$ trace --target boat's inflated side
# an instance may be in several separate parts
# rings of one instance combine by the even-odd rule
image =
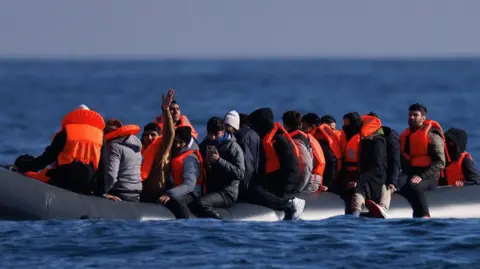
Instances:
[[[0,219],[9,220],[37,220],[60,219],[98,219],[165,220],[175,219],[174,215],[166,208],[161,205],[143,203],[121,202],[117,202],[98,197],[77,194],[60,188],[37,181],[17,173],[4,169],[0,169]]]
[[[84,218],[146,220],[174,220],[174,216],[168,209],[161,205],[144,203],[116,202],[99,197],[80,195],[38,181],[8,170],[0,169],[0,219],[11,220],[79,219]],[[480,186],[470,186],[468,187],[443,187],[433,191],[426,192],[432,218],[480,218]],[[319,220],[341,215],[344,215],[344,202],[340,197],[331,193],[316,193],[304,195],[300,197],[306,200],[305,210],[301,216],[302,220]],[[256,205],[244,203],[237,203],[228,209],[217,209],[224,220],[247,221],[277,221],[283,219],[285,213],[272,210],[268,208]],[[406,199],[398,194],[393,194],[387,218],[412,218],[412,209]]]

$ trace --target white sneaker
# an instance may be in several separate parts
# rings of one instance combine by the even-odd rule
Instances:
[[[304,210],[305,204],[305,200],[299,198],[295,198],[291,200],[292,208],[292,220],[294,220],[298,219],[303,212]]]

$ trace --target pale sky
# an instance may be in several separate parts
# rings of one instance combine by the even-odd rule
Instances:
[[[365,57],[380,56],[455,56],[480,55],[480,0],[371,0],[331,1],[307,0],[120,0],[0,0],[0,57],[18,56],[79,57],[147,57],[170,58],[199,57],[236,57],[351,56]]]

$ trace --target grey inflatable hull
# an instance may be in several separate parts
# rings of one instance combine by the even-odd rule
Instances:
[[[38,220],[61,219],[86,219],[95,218],[107,220],[119,219],[126,220],[174,220],[174,216],[168,209],[161,205],[143,203],[117,202],[98,197],[81,195],[52,186],[4,169],[0,169],[0,219],[7,220]],[[426,193],[429,202],[432,218],[480,218],[480,185],[460,188],[448,187],[441,188]],[[300,219],[307,220],[319,220],[341,215],[344,215],[344,202],[336,195],[328,193],[302,195],[306,202],[306,207]],[[261,206],[243,203],[238,203],[227,209],[217,209],[225,220],[246,221],[278,221],[283,219],[285,213],[275,211]],[[412,210],[406,198],[394,193],[388,214],[388,218],[412,218]]]

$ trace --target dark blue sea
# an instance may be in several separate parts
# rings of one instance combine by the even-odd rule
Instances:
[[[361,113],[376,112],[385,124],[401,132],[407,125],[408,105],[419,102],[427,106],[429,118],[439,121],[445,129],[452,127],[462,128],[468,131],[468,150],[475,157],[480,156],[478,117],[480,94],[480,59],[378,60],[292,60],[172,61],[8,60],[2,59],[0,63],[0,164],[12,163],[18,155],[27,153],[37,155],[49,144],[64,114],[83,103],[107,117],[116,117],[128,124],[133,123],[143,126],[159,114],[161,94],[171,87],[175,88],[182,112],[188,116],[201,136],[205,135],[204,123],[212,116],[221,116],[233,109],[245,113],[267,106],[273,108],[277,121],[287,109],[333,115],[341,126],[343,114],[353,111]],[[0,222],[0,268],[138,268],[142,266],[153,266],[157,268],[433,268],[480,268],[480,221],[455,219],[411,220],[372,220],[340,216],[326,220],[268,223],[246,222],[225,222],[210,220],[153,222],[117,221],[68,221]]]

